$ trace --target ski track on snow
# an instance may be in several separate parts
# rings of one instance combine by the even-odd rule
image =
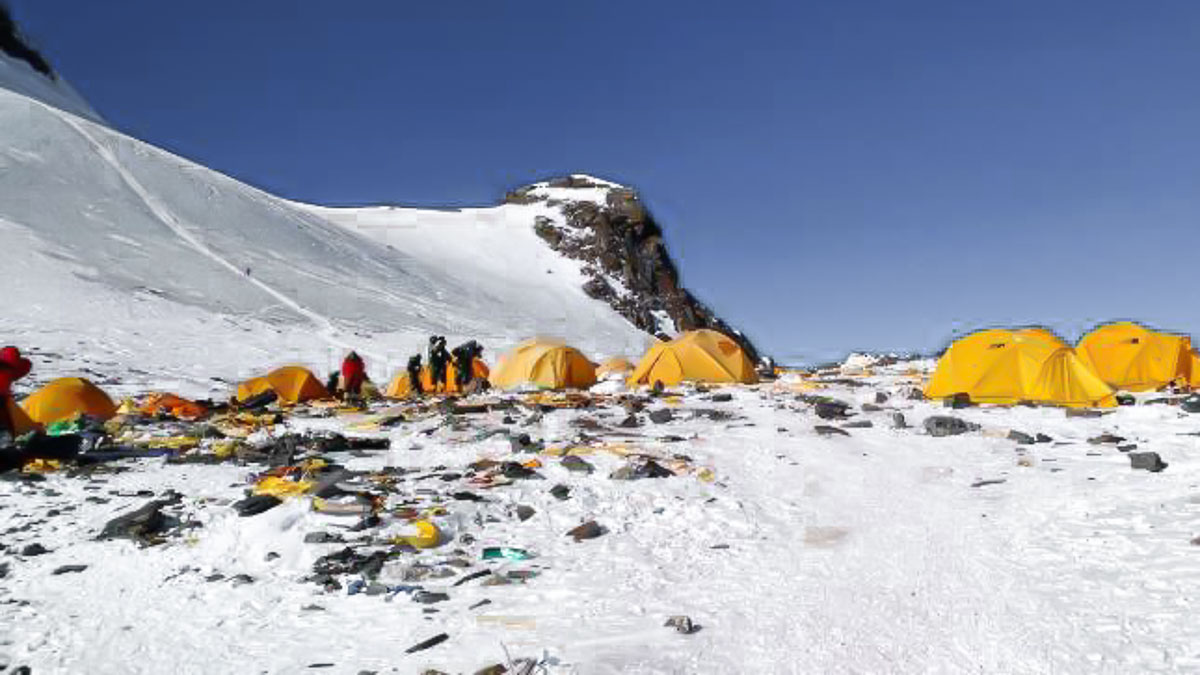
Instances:
[[[91,135],[83,126],[83,122],[64,112],[50,109],[89,143],[101,158],[110,165],[122,180],[138,197],[161,223],[198,253],[207,257],[240,278],[272,296],[282,304],[308,319],[318,327],[321,338],[336,347],[347,348],[347,344],[336,337],[337,331],[332,321],[326,317],[308,308],[262,281],[249,275],[199,240],[169,208],[154,197],[129,171],[125,169],[117,158],[106,146]]]

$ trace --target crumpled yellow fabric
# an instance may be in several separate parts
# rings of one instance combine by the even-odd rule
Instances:
[[[60,460],[50,459],[33,459],[24,463],[21,470],[24,473],[47,473],[60,470],[62,466]]]
[[[269,495],[281,498],[297,497],[305,494],[315,486],[314,482],[305,480],[293,481],[273,476],[269,476],[260,480],[255,486],[253,491],[255,495]]]

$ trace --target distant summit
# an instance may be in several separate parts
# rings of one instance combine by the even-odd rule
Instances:
[[[546,217],[538,217],[534,225],[536,233],[553,249],[568,258],[581,261],[586,280],[583,289],[591,297],[605,302],[637,327],[662,339],[668,339],[684,331],[707,328],[727,334],[741,345],[753,362],[759,363],[759,353],[748,337],[725,322],[681,285],[678,268],[666,250],[662,229],[631,188],[585,174],[572,174],[520,188],[509,193],[504,201],[513,204],[543,204],[559,209],[565,217],[565,224]]]

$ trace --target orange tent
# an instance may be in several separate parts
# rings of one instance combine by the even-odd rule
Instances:
[[[330,395],[323,384],[311,371],[299,366],[285,366],[272,371],[266,376],[254,378],[240,384],[237,393],[237,400],[243,401],[269,390],[274,390],[282,402],[293,404],[315,399],[329,398]]]
[[[89,380],[81,378],[67,377],[54,380],[24,399],[21,404],[30,418],[37,423],[46,425],[65,420],[69,420],[81,414],[105,420],[112,418],[116,413],[117,408],[110,397]]]
[[[406,398],[412,394],[408,372],[402,371],[395,376],[384,393],[387,398]],[[447,363],[446,385],[438,393],[457,394],[461,392],[456,380],[457,371],[453,363]],[[477,378],[488,379],[490,372],[484,360],[476,358],[472,364],[472,375]],[[421,382],[423,391],[429,393],[434,392],[434,387],[431,368],[427,365],[421,370]]]

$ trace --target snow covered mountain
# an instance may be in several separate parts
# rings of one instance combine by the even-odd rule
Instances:
[[[494,207],[445,211],[405,208],[322,208],[281,199],[114,130],[57,74],[41,72],[36,63],[0,50],[0,236],[7,300],[0,322],[3,340],[39,349],[39,379],[81,370],[114,384],[172,386],[197,393],[226,388],[227,382],[274,364],[301,361],[319,369],[332,366],[349,346],[367,355],[375,378],[388,377],[435,332],[454,340],[476,338],[495,351],[535,334],[558,335],[598,357],[640,354],[653,338],[645,329],[669,334],[680,328],[714,324],[715,316],[683,308],[674,282],[665,301],[648,285],[597,295],[595,265],[547,243],[544,228],[579,229],[572,216],[586,202],[594,213],[610,194],[631,195],[620,186],[582,176],[523,189],[525,196]],[[136,357],[139,372],[127,372],[131,355]]]

